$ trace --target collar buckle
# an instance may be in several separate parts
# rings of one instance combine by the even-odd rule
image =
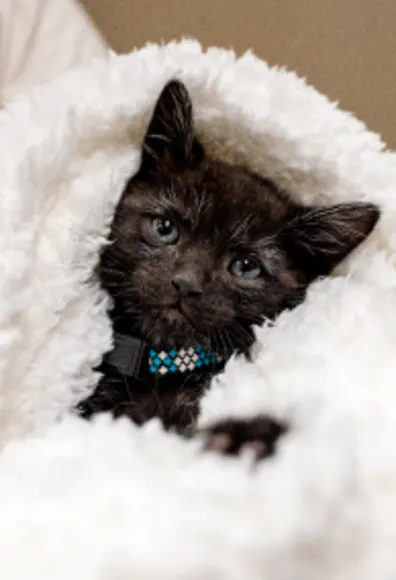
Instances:
[[[113,350],[106,355],[106,363],[113,367],[115,367],[122,375],[130,377],[138,377],[140,370],[143,356],[147,348],[146,343],[139,339],[125,334],[115,333]]]

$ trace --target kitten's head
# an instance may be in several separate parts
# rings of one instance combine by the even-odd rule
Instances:
[[[348,204],[319,209],[302,207],[291,201],[270,181],[257,176],[242,168],[217,161],[205,154],[194,133],[191,101],[184,85],[173,80],[164,88],[157,103],[143,143],[142,163],[139,172],[129,183],[118,206],[112,228],[112,243],[104,252],[101,263],[102,281],[115,299],[118,315],[125,315],[137,333],[153,346],[176,347],[203,345],[228,356],[235,348],[246,349],[253,340],[251,326],[267,318],[273,319],[279,312],[300,302],[309,283],[317,277],[327,274],[370,233],[379,216],[378,208],[369,204]]]

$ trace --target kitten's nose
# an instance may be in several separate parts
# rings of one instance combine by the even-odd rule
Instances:
[[[184,271],[175,274],[172,280],[172,284],[178,292],[182,297],[191,296],[198,296],[203,293],[203,289],[202,284],[198,276],[192,271]]]

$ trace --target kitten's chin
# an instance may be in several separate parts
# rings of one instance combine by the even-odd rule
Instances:
[[[149,315],[142,317],[140,329],[145,340],[153,347],[160,347],[165,349],[176,348],[178,349],[192,346],[192,347],[200,345],[209,348],[210,346],[210,340],[205,336],[194,328],[194,326],[187,316],[177,307],[167,307],[159,309],[153,309]]]

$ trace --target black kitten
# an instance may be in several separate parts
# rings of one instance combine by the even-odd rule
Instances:
[[[114,299],[114,309],[111,314],[115,332],[144,341],[150,347],[167,350],[200,346],[214,354],[217,364],[207,370],[196,369],[192,372],[175,372],[162,376],[148,372],[147,354],[143,354],[141,376],[129,376],[105,361],[101,369],[104,375],[93,395],[80,406],[85,417],[99,411],[111,411],[116,415],[125,414],[139,424],[154,416],[160,417],[165,425],[183,431],[194,427],[200,399],[210,380],[234,351],[248,352],[253,340],[252,325],[274,318],[283,310],[294,306],[303,300],[307,286],[316,278],[327,274],[371,232],[379,216],[377,208],[371,204],[353,203],[324,208],[304,207],[293,202],[270,181],[239,167],[216,160],[206,155],[194,132],[191,100],[184,85],[174,80],[163,89],[156,106],[143,144],[141,168],[128,185],[117,208],[112,228],[111,241],[101,256],[99,279]],[[245,433],[239,424],[238,429],[226,428],[227,434]],[[226,445],[223,440],[223,451],[231,452],[241,445]],[[262,433],[283,431],[263,426]],[[257,440],[257,418],[252,437]],[[219,443],[219,430],[213,429]]]

